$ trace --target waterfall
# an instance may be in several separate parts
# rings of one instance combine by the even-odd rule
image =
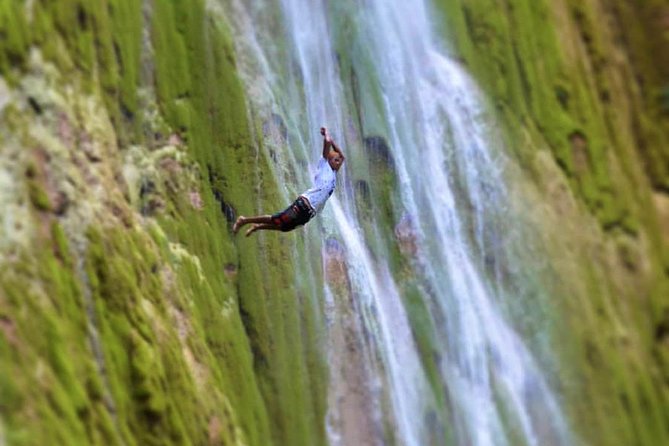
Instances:
[[[369,389],[377,435],[375,444],[423,445],[434,444],[484,445],[565,445],[573,442],[559,403],[525,341],[511,323],[504,301],[513,298],[505,262],[515,262],[512,249],[505,246],[510,208],[504,170],[507,160],[494,137],[481,93],[460,65],[445,55],[429,24],[429,7],[420,0],[282,0],[278,6],[262,1],[229,0],[226,4],[236,31],[239,67],[251,97],[251,108],[267,122],[286,126],[284,141],[265,142],[278,145],[272,154],[287,203],[310,182],[310,169],[321,154],[319,127],[326,124],[347,155],[336,190],[321,216],[307,228],[307,238],[321,238],[324,253],[332,242],[343,252],[360,328],[359,338],[364,345]],[[414,248],[410,266],[422,304],[429,311],[428,327],[416,327],[406,307],[402,282],[389,263],[390,249],[380,229],[363,230],[353,179],[362,173],[355,163],[365,159],[363,137],[378,136],[387,144],[398,191],[393,191],[393,224],[410,234]],[[429,330],[431,355],[421,354],[416,330]],[[330,441],[334,444],[353,444],[346,434],[330,427]],[[317,277],[321,262],[314,258],[304,273]],[[326,283],[324,292],[332,312],[334,293]],[[428,365],[438,372],[438,383],[428,375]],[[342,417],[333,404],[329,417]]]

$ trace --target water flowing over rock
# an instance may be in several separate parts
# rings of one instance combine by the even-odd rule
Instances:
[[[586,0],[279,0],[89,0],[7,1],[0,5],[0,445],[400,445],[404,446],[469,445],[669,445],[669,40],[666,1]],[[294,233],[260,232],[249,238],[231,232],[236,216],[276,213],[308,187],[322,149],[318,128],[326,125],[347,156],[334,193],[320,215]]]

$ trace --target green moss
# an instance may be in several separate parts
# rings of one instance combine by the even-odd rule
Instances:
[[[120,100],[122,107],[133,116],[137,113],[137,89],[140,79],[140,65],[142,22],[142,3],[129,0],[119,0],[110,4],[110,15],[114,40],[113,44],[119,66],[119,80]]]
[[[24,63],[26,54],[29,44],[29,28],[23,11],[24,5],[17,2],[4,2],[0,7],[0,33],[3,37],[0,41],[0,72],[4,77],[13,67],[20,67]]]
[[[33,205],[36,208],[41,211],[47,211],[51,210],[51,203],[49,198],[46,192],[41,185],[37,180],[30,180],[28,183],[28,190],[30,199]]]
[[[190,123],[188,102],[183,100],[189,97],[190,91],[189,59],[187,51],[185,39],[192,36],[197,42],[202,43],[202,22],[194,23],[194,16],[201,18],[203,4],[196,4],[191,12],[181,16],[178,8],[186,2],[181,1],[177,2],[157,1],[154,6],[152,33],[152,40],[155,51],[157,97],[163,113],[174,128],[181,130],[188,130]],[[165,27],[166,23],[179,24],[177,28]]]
[[[0,285],[9,298],[3,303],[8,315],[4,322],[9,329],[0,361],[3,365],[6,379],[10,384],[3,393],[3,416],[7,424],[8,437],[16,440],[17,444],[38,444],[51,441],[65,441],[71,444],[87,444],[85,427],[79,418],[80,413],[86,411],[90,403],[87,392],[80,379],[82,370],[88,362],[85,358],[86,344],[85,327],[78,302],[80,295],[70,266],[65,264],[48,248],[34,265],[27,259],[22,259],[23,267],[3,272]],[[24,370],[36,370],[40,379],[35,383],[30,375],[26,375]],[[24,288],[25,283],[41,284],[28,289]],[[35,420],[34,413],[41,413],[40,417]],[[81,359],[73,362],[72,357]]]
[[[56,220],[51,225],[51,237],[54,243],[54,254],[64,265],[67,269],[71,269],[74,265],[72,257],[70,253],[69,246],[66,236],[62,227]]]

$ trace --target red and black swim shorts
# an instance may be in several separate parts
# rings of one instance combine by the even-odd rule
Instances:
[[[284,211],[272,215],[272,222],[279,227],[281,231],[286,232],[291,231],[297,227],[305,224],[316,214],[305,198],[300,196],[289,206]]]

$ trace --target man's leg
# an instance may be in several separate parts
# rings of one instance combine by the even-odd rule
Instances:
[[[280,230],[280,228],[272,223],[255,223],[257,224],[253,224],[251,228],[247,230],[246,234],[246,237],[250,236],[253,232],[260,230]]]
[[[236,234],[241,227],[247,224],[253,223],[257,223],[268,224],[272,223],[272,217],[269,215],[262,215],[258,216],[254,216],[248,217],[240,216],[236,221],[233,226],[233,233]]]

